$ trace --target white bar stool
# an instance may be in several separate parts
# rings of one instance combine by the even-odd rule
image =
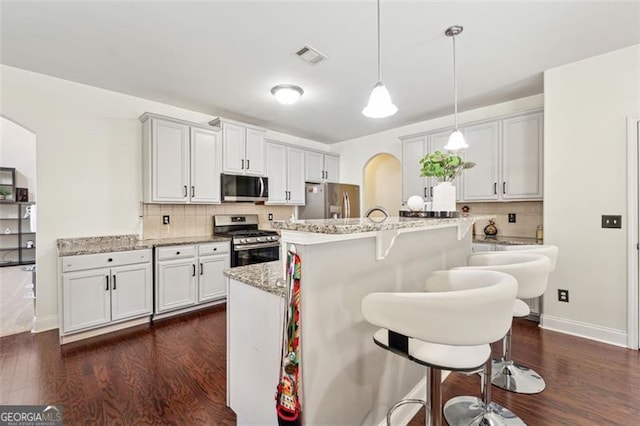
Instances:
[[[493,271],[452,270],[435,272],[426,281],[426,292],[396,293],[371,293],[363,298],[361,307],[364,318],[370,323],[382,328],[374,333],[374,342],[379,346],[411,360],[426,367],[429,406],[426,412],[426,425],[441,426],[442,420],[441,370],[462,371],[476,371],[484,365],[491,366],[489,343],[501,339],[511,326],[513,305],[517,292],[517,281],[509,275]],[[496,414],[481,402],[476,414],[478,424],[488,424]],[[407,402],[423,402],[419,400],[404,400],[393,406],[387,414],[387,423],[391,425],[391,416],[394,409]]]
[[[527,317],[530,312],[529,306],[522,299],[539,297],[546,291],[549,273],[554,263],[551,258],[546,254],[525,253],[524,251],[508,251],[506,252],[482,253],[472,254],[468,259],[468,266],[462,269],[483,270],[493,270],[508,273],[516,278],[518,285],[518,299],[514,302],[513,317]],[[535,371],[512,360],[511,347],[511,338],[512,332],[510,328],[503,340],[502,358],[494,363],[492,367],[493,374],[491,380],[493,384],[503,389],[513,392],[527,394],[534,394],[543,391],[546,386],[543,378]],[[557,248],[540,249],[550,255],[557,254]]]

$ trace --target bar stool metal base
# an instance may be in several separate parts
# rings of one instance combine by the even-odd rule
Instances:
[[[427,408],[427,404],[426,401],[418,399],[404,399],[399,401],[387,411],[386,420],[386,422],[387,426],[392,426],[391,418],[394,411],[398,408],[404,405],[409,404],[420,404],[426,408]]]
[[[512,412],[496,403],[492,402],[487,406],[480,398],[469,396],[461,396],[450,399],[444,406],[444,416],[450,426],[527,426],[522,420]]]
[[[511,360],[493,360],[492,367],[493,372],[491,382],[494,385],[505,390],[522,394],[534,394],[542,392],[546,386],[544,379],[535,371],[525,366],[515,363]]]

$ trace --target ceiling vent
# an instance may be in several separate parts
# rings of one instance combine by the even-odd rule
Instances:
[[[295,54],[305,61],[312,65],[316,65],[322,62],[328,58],[328,57],[316,49],[310,46],[305,44],[305,46],[297,51]]]

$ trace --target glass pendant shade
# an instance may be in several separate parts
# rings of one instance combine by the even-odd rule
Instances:
[[[378,82],[374,87],[371,93],[367,106],[362,110],[362,114],[370,118],[385,118],[394,115],[399,109],[392,103],[390,95],[384,84],[382,82]]]
[[[453,152],[462,150],[468,148],[468,144],[467,144],[463,135],[458,129],[455,129],[450,136],[447,144],[444,148],[445,150]]]

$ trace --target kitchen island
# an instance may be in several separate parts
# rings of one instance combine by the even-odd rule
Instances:
[[[487,219],[492,216],[470,216],[456,219],[412,219],[396,217],[377,222],[364,218],[273,222],[273,227],[281,231],[282,259],[286,259],[286,250],[295,249],[302,261],[301,296],[301,332],[302,410],[304,424],[383,424],[387,409],[404,397],[425,398],[424,368],[377,347],[372,339],[375,328],[364,321],[360,309],[361,300],[367,293],[383,291],[423,291],[425,278],[433,271],[463,265],[471,251],[471,228],[474,221]],[[237,295],[230,289],[227,309],[243,309],[244,321],[252,325],[254,335],[265,336],[259,329],[269,324],[278,348],[282,314],[274,315],[242,308],[245,295]],[[280,353],[272,347],[269,352],[276,352],[271,368],[268,400],[252,400],[253,407],[265,405],[265,412],[273,416],[261,422],[276,424],[274,397]],[[406,405],[393,416],[400,423],[410,419],[415,410]],[[242,424],[245,415],[231,406],[238,415],[238,423]],[[238,383],[231,381],[228,385],[232,395]],[[231,345],[239,337],[228,332]],[[257,287],[244,285],[256,296]],[[279,296],[279,303],[282,307],[285,301]],[[277,304],[273,298],[273,310]]]

